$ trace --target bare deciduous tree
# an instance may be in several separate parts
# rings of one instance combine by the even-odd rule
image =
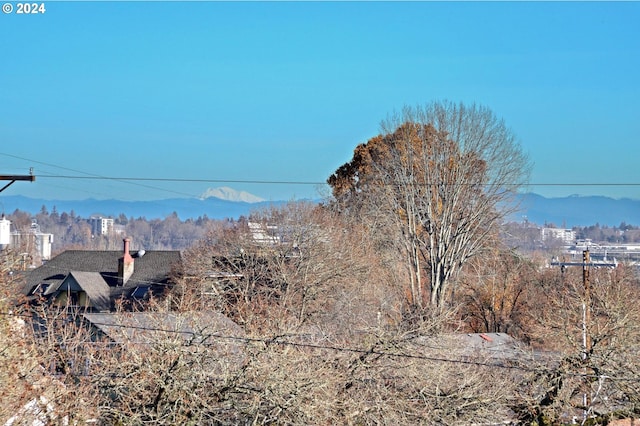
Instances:
[[[391,285],[394,270],[387,270],[360,223],[347,221],[329,209],[305,204],[294,204],[254,214],[250,220],[269,225],[275,240],[253,236],[246,223],[221,224],[202,243],[185,253],[186,269],[181,271],[179,285],[168,299],[150,301],[147,312],[120,312],[122,323],[111,327],[110,341],[102,342],[95,330],[87,334],[86,314],[75,318],[44,310],[37,315],[48,322],[39,340],[30,342],[34,365],[46,367],[47,377],[56,376],[57,391],[50,394],[64,417],[79,423],[89,418],[105,424],[459,424],[502,422],[513,418],[512,408],[525,405],[531,395],[517,395],[524,371],[510,366],[508,360],[437,336],[458,318],[455,313],[424,312],[420,322],[401,322],[401,297]],[[243,330],[236,334],[211,324],[212,311],[222,311],[241,321]],[[107,314],[95,314],[92,325],[105,327]],[[145,320],[138,323],[127,323],[139,315]],[[39,394],[28,391],[29,398]]]
[[[511,199],[528,175],[529,164],[513,134],[488,108],[443,102],[430,104],[422,108],[406,108],[400,115],[389,118],[382,124],[382,134],[357,147],[352,160],[339,168],[328,180],[339,209],[369,220],[378,220],[381,214],[388,218],[381,226],[395,225],[395,239],[406,260],[410,289],[410,303],[423,308],[427,302],[442,308],[452,279],[461,266],[483,248],[484,240],[512,207]],[[428,279],[428,284],[424,283],[423,273]]]

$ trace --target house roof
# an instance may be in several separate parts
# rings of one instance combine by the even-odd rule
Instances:
[[[152,343],[162,340],[175,338],[186,341],[206,342],[217,339],[228,341],[243,337],[245,333],[240,326],[227,317],[220,313],[211,311],[200,311],[185,313],[134,312],[116,313],[87,313],[82,316],[112,341],[116,343],[132,342],[137,343]]]
[[[50,287],[45,293],[45,295],[52,294],[59,290],[64,290],[76,284],[85,291],[95,309],[100,310],[109,310],[111,305],[110,300],[110,288],[99,272],[70,271],[67,277],[61,282],[57,288]]]
[[[554,362],[555,354],[547,351],[536,351],[526,347],[523,343],[504,333],[446,333],[434,336],[420,336],[411,340],[410,344],[417,353],[427,353],[431,355],[446,357],[453,353],[460,359],[467,360],[490,360],[497,365],[508,364],[514,362],[539,362],[547,364]]]
[[[187,350],[192,350],[203,355],[202,367],[214,375],[226,374],[242,365],[245,359],[246,334],[240,326],[219,312],[207,311],[196,311],[183,313],[173,312],[146,312],[88,313],[82,316],[93,332],[93,336],[98,340],[105,336],[108,342],[118,345],[143,345],[165,351],[166,346],[180,346]]]
[[[454,350],[457,355],[468,356],[473,356],[479,354],[480,352],[488,354],[500,354],[511,353],[518,350],[523,345],[506,333],[445,333],[433,336],[419,336],[411,342],[418,347],[422,348],[426,351],[442,351],[449,352]]]
[[[181,253],[177,251],[146,251],[142,257],[136,252],[131,252],[134,259],[134,272],[124,285],[118,286],[118,261],[123,255],[122,250],[106,251],[74,250],[67,250],[49,261],[45,264],[27,273],[23,294],[29,297],[40,284],[48,285],[45,296],[55,293],[62,283],[71,272],[84,283],[83,288],[91,298],[87,289],[94,289],[103,288],[102,281],[109,287],[109,296],[111,303],[122,296],[129,297],[131,292],[141,286],[148,286],[158,291],[162,290],[169,282],[169,277],[173,267],[181,264]],[[103,281],[98,280],[97,273]]]

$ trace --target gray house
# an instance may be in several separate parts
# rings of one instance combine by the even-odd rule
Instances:
[[[93,312],[108,312],[114,310],[117,301],[122,300],[127,306],[136,307],[153,295],[157,296],[162,294],[171,287],[171,275],[181,264],[181,253],[177,251],[130,251],[130,239],[125,237],[123,251],[67,250],[27,274],[23,294],[30,301],[44,300],[50,303],[80,307]]]

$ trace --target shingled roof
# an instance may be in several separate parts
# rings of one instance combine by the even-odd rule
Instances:
[[[70,271],[66,278],[62,281],[58,287],[49,287],[44,295],[54,294],[58,291],[66,291],[78,287],[85,291],[95,309],[100,311],[109,310],[111,305],[110,296],[110,288],[100,274],[95,272]]]
[[[203,368],[212,374],[224,377],[230,372],[243,366],[245,358],[246,334],[240,326],[224,315],[216,311],[176,312],[146,312],[90,313],[86,313],[82,316],[96,341],[109,342],[116,345],[149,345],[162,350],[163,345],[178,345],[184,348],[191,347],[202,355],[207,354],[201,360]]]
[[[137,312],[115,313],[91,313],[83,314],[84,318],[112,341],[116,343],[132,342],[137,343],[151,343],[164,339],[177,337],[183,340],[201,343],[212,339],[235,340],[245,337],[243,329],[229,318],[218,312],[210,311],[200,311],[187,313]]]
[[[73,272],[76,280],[91,298],[90,291],[94,293],[94,297],[102,298],[104,289],[97,276],[98,274],[108,288],[109,309],[113,307],[113,302],[122,297],[129,298],[137,288],[148,287],[151,293],[161,293],[170,283],[170,274],[173,268],[181,264],[181,253],[177,251],[161,251],[131,252],[134,262],[134,272],[124,285],[119,285],[118,274],[119,259],[123,258],[123,251],[108,251],[68,250],[50,260],[45,264],[29,272],[26,277],[26,283],[22,293],[26,296],[34,296],[38,295],[51,296],[57,292],[65,279]],[[104,304],[100,301],[99,305],[104,308]],[[95,275],[85,275],[91,272]]]

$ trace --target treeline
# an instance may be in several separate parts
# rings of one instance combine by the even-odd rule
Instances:
[[[565,243],[556,239],[543,240],[541,230],[543,226],[546,227],[556,228],[555,224],[549,223],[540,225],[529,222],[508,222],[501,225],[501,237],[503,241],[511,247],[516,248],[524,253],[539,252],[543,252],[556,253]],[[590,240],[594,243],[599,244],[627,244],[640,243],[640,227],[629,225],[623,222],[618,226],[609,227],[605,225],[596,224],[591,226],[577,227],[572,228],[576,236],[576,240]]]
[[[636,243],[640,242],[640,226],[634,226],[621,221],[620,225],[611,227],[597,223],[594,225],[582,227],[576,227],[572,229],[576,231],[576,237],[579,239],[589,239],[595,242],[620,243],[628,244],[629,243]]]
[[[87,217],[77,216],[73,210],[69,212],[58,212],[55,205],[50,212],[44,205],[40,212],[34,215],[18,209],[6,216],[12,223],[12,229],[25,233],[29,232],[35,222],[40,232],[54,234],[52,249],[54,255],[68,249],[114,250],[122,248],[122,237],[131,236],[134,249],[157,250],[183,250],[192,246],[206,235],[211,226],[220,222],[232,225],[236,222],[245,222],[248,218],[211,219],[204,215],[194,219],[189,218],[182,221],[175,212],[163,219],[148,219],[144,217],[127,217],[123,214],[113,218],[116,226],[114,230],[106,235],[95,234]],[[573,228],[577,239],[589,239],[596,243],[604,242],[611,243],[640,243],[640,227],[623,222],[619,225],[611,227],[598,224]],[[540,226],[556,227],[555,223],[540,225],[530,223],[519,223],[511,222],[504,225],[505,233],[502,237],[513,246],[529,251],[555,247],[546,247],[540,233]]]
[[[220,221],[211,219],[204,215],[195,219],[181,220],[175,213],[163,219],[147,219],[143,217],[127,217],[122,214],[116,217],[112,217],[116,226],[110,232],[105,235],[93,232],[89,218],[78,216],[73,211],[67,212],[58,212],[55,205],[50,213],[44,205],[40,212],[34,215],[17,209],[6,217],[12,222],[12,229],[24,233],[31,232],[35,226],[40,232],[54,235],[52,250],[54,255],[68,249],[113,250],[122,248],[122,237],[127,236],[132,238],[133,248],[149,250],[182,250],[188,248],[204,237],[211,224]],[[227,221],[233,224],[234,218]]]

